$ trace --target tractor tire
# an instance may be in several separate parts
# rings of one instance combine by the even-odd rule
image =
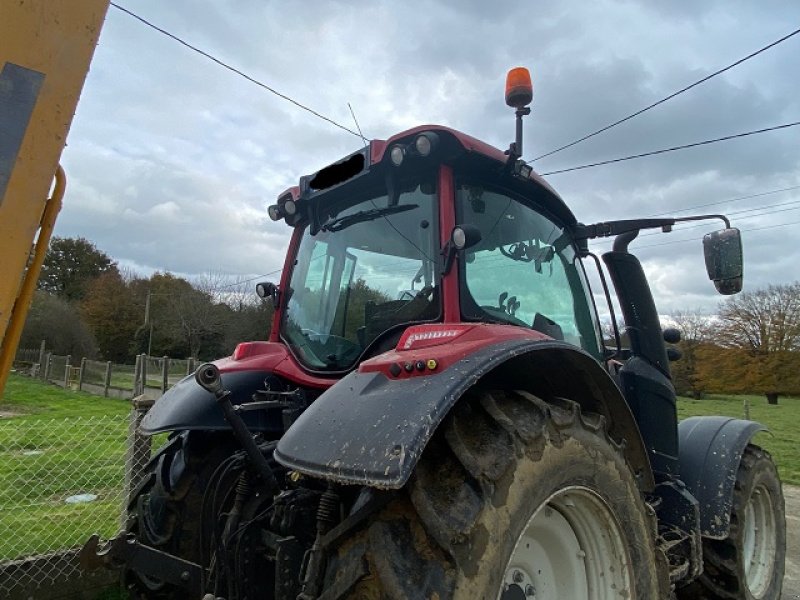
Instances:
[[[330,554],[323,587],[326,598],[368,599],[509,600],[568,598],[572,600],[628,599],[649,600],[669,597],[668,567],[664,555],[655,548],[656,520],[653,508],[644,502],[618,444],[607,436],[603,417],[581,414],[579,404],[561,399],[549,404],[525,392],[480,392],[474,389],[465,396],[441,425],[424,452],[407,486],[382,510]]]
[[[723,540],[703,539],[704,572],[692,584],[678,591],[678,599],[686,600],[779,600],[781,596],[786,548],[785,505],[778,473],[771,456],[761,448],[751,444],[745,450],[737,472],[728,537]]]
[[[150,460],[142,481],[129,503],[128,530],[136,535],[140,543],[199,564],[205,564],[201,539],[211,533],[201,531],[203,500],[205,492],[217,467],[233,454],[235,447],[232,437],[226,434],[184,431],[170,437],[169,442]],[[161,599],[186,598],[186,591],[165,583],[128,570],[123,577],[131,598]],[[209,537],[204,542],[207,548]]]

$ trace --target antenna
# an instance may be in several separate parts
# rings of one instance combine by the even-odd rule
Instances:
[[[347,104],[350,111],[355,124],[361,138],[364,143],[365,148],[368,146],[368,142],[363,134],[352,107],[349,101]]]

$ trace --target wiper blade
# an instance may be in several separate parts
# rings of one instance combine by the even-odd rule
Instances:
[[[406,204],[404,205],[398,205],[381,208],[376,208],[362,211],[352,214],[329,220],[321,226],[320,230],[334,232],[339,231],[354,224],[373,220],[383,216],[399,213],[418,208],[419,204]]]

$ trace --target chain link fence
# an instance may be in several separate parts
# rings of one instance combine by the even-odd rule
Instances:
[[[156,397],[195,370],[196,361],[139,355],[135,365],[124,365],[51,354],[43,345],[38,349],[19,349],[14,362],[18,369],[40,379],[93,394],[131,400],[133,408],[129,417],[109,416],[61,419],[41,419],[33,418],[0,420],[0,598],[14,600],[84,596],[87,590],[105,588],[119,575],[104,569],[85,574],[79,567],[78,552],[91,534],[96,533],[103,539],[111,539],[125,525],[129,493],[138,484],[151,453],[151,439],[139,433],[138,425]],[[155,444],[163,442],[161,435]]]
[[[150,440],[138,433],[137,426],[146,407],[134,408],[130,418],[115,416],[61,419],[11,419],[0,422],[0,598],[29,598],[52,597],[52,589],[86,589],[88,575],[79,571],[77,551],[92,533],[99,533],[102,539],[112,538],[120,529],[125,519],[128,496],[139,480],[150,454]],[[102,575],[108,584],[110,572]]]

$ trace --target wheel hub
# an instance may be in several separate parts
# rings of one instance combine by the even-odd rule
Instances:
[[[771,580],[774,566],[776,553],[775,516],[772,509],[772,501],[769,491],[763,486],[759,486],[754,489],[745,510],[744,523],[743,558],[747,586],[754,597],[759,598],[766,590]]]
[[[533,600],[536,596],[535,587],[531,575],[521,568],[512,568],[507,571],[504,580],[504,588],[502,593],[501,600]]]
[[[570,598],[576,600],[609,600],[633,596],[631,564],[619,525],[604,500],[596,493],[585,488],[572,487],[561,490],[552,496],[535,511],[517,541],[505,572],[502,586],[498,596],[498,600],[547,600],[559,598]]]

